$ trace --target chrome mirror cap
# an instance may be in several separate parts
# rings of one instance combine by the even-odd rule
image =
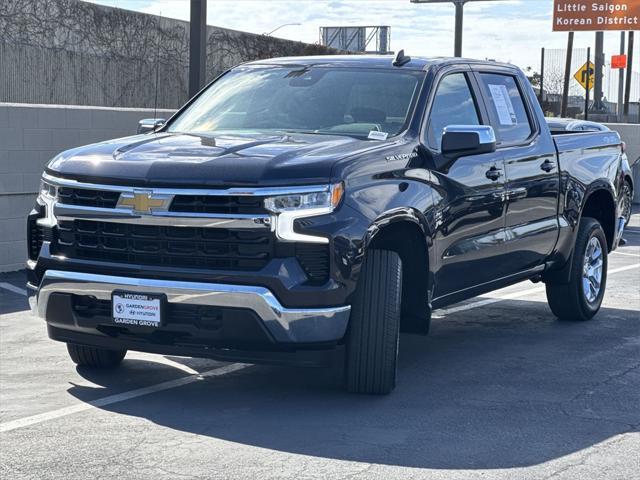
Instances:
[[[141,120],[138,122],[137,133],[140,134],[151,132],[163,125],[167,120],[163,118],[147,118]]]
[[[486,125],[452,125],[445,127],[444,134],[451,133],[464,133],[468,134],[475,133],[478,135],[479,144],[483,145],[496,143],[496,139],[495,132],[492,126]]]

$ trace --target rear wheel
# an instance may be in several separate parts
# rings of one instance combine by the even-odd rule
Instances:
[[[112,350],[67,343],[67,349],[71,360],[79,366],[82,366],[101,369],[113,368],[120,364],[124,358],[127,352],[126,350]]]
[[[395,252],[383,250],[373,250],[368,253],[363,265],[361,276],[354,298],[346,347],[346,382],[348,391],[356,393],[377,394],[388,394],[395,388],[400,323],[402,287],[402,267],[399,255]]]
[[[599,310],[604,296],[606,284],[608,259],[606,238],[600,223],[595,219],[586,217],[581,220],[573,254],[570,279],[568,283],[546,283],[546,292],[549,305],[553,313],[562,320],[590,320]]]
[[[625,227],[628,225],[631,219],[632,208],[633,198],[633,189],[629,180],[625,180],[623,187],[622,196],[622,203],[621,214],[625,221]]]

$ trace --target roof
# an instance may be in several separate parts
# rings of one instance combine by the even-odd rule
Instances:
[[[395,58],[395,55],[325,55],[321,56],[293,57],[285,57],[266,59],[249,62],[244,65],[302,65],[306,66],[317,65],[327,65],[349,67],[386,68],[393,68],[392,63]],[[448,57],[419,57],[411,56],[411,61],[400,67],[394,67],[406,70],[425,70],[434,65],[453,64],[461,63],[465,64],[474,63],[487,63],[489,62],[462,58]]]

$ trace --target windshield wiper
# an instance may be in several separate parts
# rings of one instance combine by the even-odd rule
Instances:
[[[292,133],[309,134],[320,135],[343,136],[348,136],[360,139],[366,139],[367,137],[362,134],[357,133],[345,132],[340,132],[328,130],[312,130],[290,129],[285,130],[279,130],[286,133]]]

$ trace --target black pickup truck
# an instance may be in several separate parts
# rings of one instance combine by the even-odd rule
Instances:
[[[460,59],[410,58],[401,53],[397,56],[364,56],[283,58],[252,62],[233,68],[211,83],[166,122],[155,122],[151,132],[65,151],[50,162],[43,175],[41,194],[28,218],[28,287],[34,310],[46,320],[49,337],[66,343],[73,362],[97,368],[116,366],[130,350],[253,362],[295,362],[312,352],[345,346],[345,382],[349,391],[382,394],[395,388],[399,331],[427,334],[432,310],[527,279],[545,282],[550,308],[559,319],[588,320],[598,312],[605,292],[608,253],[617,247],[623,227],[617,195],[624,181],[620,168],[623,144],[615,131],[551,135],[532,89],[521,71],[511,65]]]

